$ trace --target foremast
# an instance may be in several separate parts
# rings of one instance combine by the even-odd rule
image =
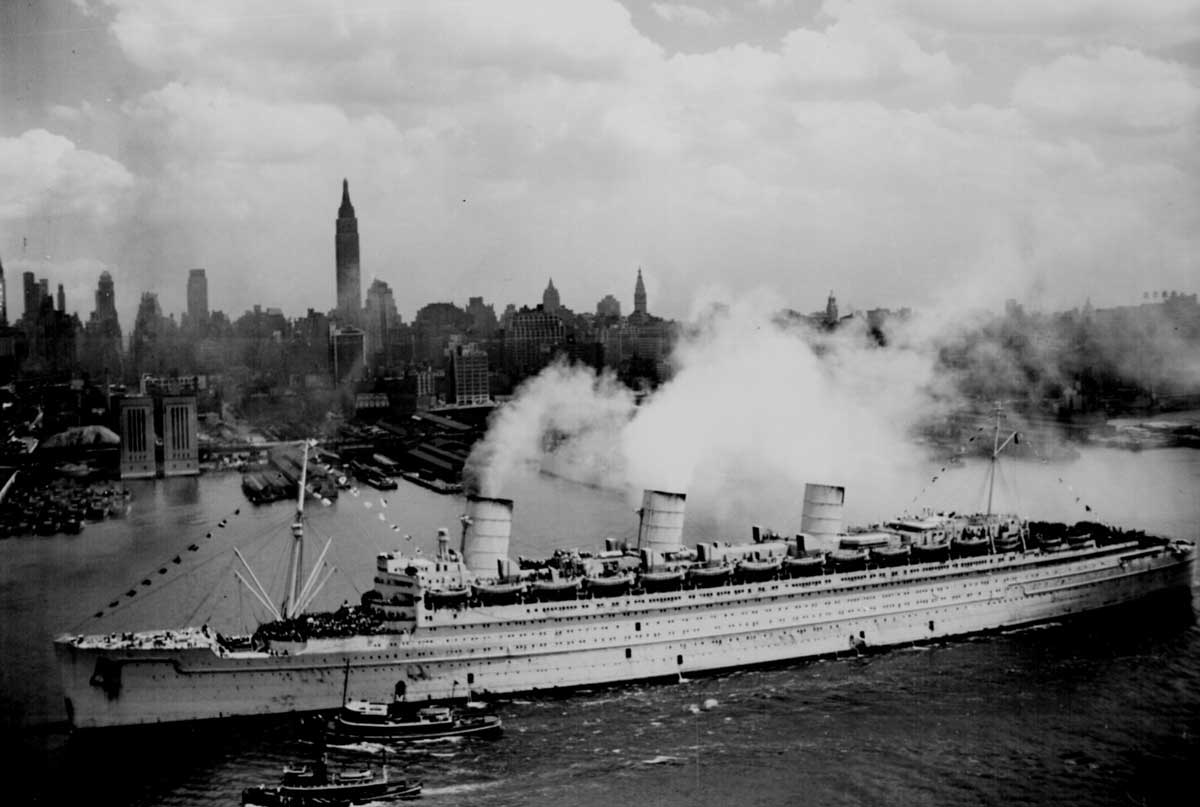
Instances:
[[[332,538],[328,539],[306,579],[301,583],[303,577],[304,533],[304,507],[307,484],[307,469],[309,450],[314,444],[310,439],[301,443],[303,449],[295,518],[291,526],[293,539],[290,552],[287,589],[281,607],[277,608],[241,552],[235,548],[234,552],[249,576],[249,580],[236,570],[234,574],[266,609],[274,620],[278,621],[294,619],[304,612],[335,571],[335,567],[324,568],[324,560],[332,542]]]

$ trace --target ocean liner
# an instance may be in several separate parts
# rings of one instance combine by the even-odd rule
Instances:
[[[250,636],[226,637],[205,627],[104,635],[62,635],[55,642],[70,719],[77,728],[93,728],[338,709],[348,691],[371,698],[388,692],[413,702],[441,701],[651,679],[671,679],[702,672],[919,642],[1051,620],[1140,600],[1163,592],[1190,591],[1195,544],[1090,524],[1048,524],[990,512],[972,515],[928,512],[856,530],[843,530],[844,487],[807,484],[799,534],[784,537],[758,528],[746,543],[709,542],[683,547],[684,494],[644,491],[636,541],[591,552],[564,549],[538,560],[508,558],[512,500],[469,495],[457,548],[443,528],[434,557],[390,551],[377,554],[374,586],[358,604],[330,613],[305,613],[319,585],[316,567],[302,584],[303,527],[296,520],[287,602],[276,610],[255,578],[245,583],[275,616]]]

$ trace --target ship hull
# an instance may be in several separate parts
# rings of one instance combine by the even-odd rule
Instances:
[[[566,602],[525,603],[488,609],[489,617],[451,609],[428,612],[413,633],[314,640],[273,653],[221,653],[209,648],[185,649],[89,646],[62,638],[56,644],[70,716],[76,727],[93,728],[338,709],[345,689],[355,696],[380,697],[403,680],[409,700],[441,700],[476,695],[520,693],[663,678],[941,639],[1049,621],[1142,601],[1152,595],[1191,589],[1194,551],[1189,548],[1121,546],[1056,553],[986,557],[898,568]]]

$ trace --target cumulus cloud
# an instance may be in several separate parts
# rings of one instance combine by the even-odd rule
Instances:
[[[1017,81],[1013,90],[1014,103],[1032,116],[1052,123],[1084,125],[1119,131],[1160,131],[1195,125],[1200,105],[1200,90],[1182,65],[1154,58],[1125,47],[1108,47],[1094,55],[1067,54],[1046,65],[1030,68]]]
[[[17,221],[38,215],[78,214],[97,220],[110,220],[121,196],[132,187],[134,179],[125,167],[110,157],[79,148],[71,140],[43,129],[31,129],[16,137],[0,138],[0,220]]]
[[[742,8],[717,28],[683,24],[687,7],[721,17],[706,5],[663,1],[632,16],[696,47],[667,49],[635,25],[628,9],[613,0],[492,4],[428,2],[362,6],[327,0],[254,4],[94,0],[91,6],[149,89],[113,112],[124,170],[140,177],[135,213],[112,233],[119,282],[158,284],[168,311],[182,306],[184,268],[207,265],[216,308],[261,301],[295,312],[332,305],[332,222],[342,176],[349,177],[359,215],[365,273],[393,284],[403,315],[455,288],[502,304],[532,300],[552,273],[571,308],[588,311],[601,296],[630,288],[638,264],[655,285],[655,312],[679,317],[693,288],[735,275],[740,285],[769,284],[801,307],[833,286],[858,305],[918,305],[971,271],[1000,264],[1058,305],[1121,288],[1135,251],[1112,243],[1155,243],[1156,284],[1186,288],[1197,241],[1192,80],[1185,67],[1113,38],[1113,31],[1186,25],[1187,13],[1171,2],[1143,5],[1090,0],[997,7],[926,0],[862,3],[831,0],[805,18],[794,3],[772,15]],[[83,125],[75,99],[56,99],[55,119]],[[1048,36],[1017,17],[1038,18]]]
[[[728,19],[728,12],[723,10],[715,13],[699,7],[684,3],[666,3],[656,2],[651,4],[652,11],[659,17],[667,21],[707,28],[715,27]]]
[[[1200,29],[1200,15],[1193,0],[1147,0],[1132,4],[1124,0],[1059,0],[1055,3],[1036,0],[1012,0],[1002,3],[965,3],[958,0],[881,0],[877,5],[896,17],[917,21],[941,29],[984,35],[1010,36],[1016,34],[1044,39],[1052,37],[1059,43],[1080,42],[1099,37],[1146,44],[1151,46],[1186,41]]]

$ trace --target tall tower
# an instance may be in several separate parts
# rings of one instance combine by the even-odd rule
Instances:
[[[31,326],[35,320],[40,306],[41,291],[33,272],[27,270],[23,275],[24,309],[24,316],[26,324]]]
[[[56,309],[61,313],[65,313],[65,294],[63,284],[59,283],[57,287],[57,296],[56,303],[57,301]]]
[[[356,325],[359,319],[362,300],[360,273],[359,241],[356,215],[348,193],[348,181],[344,178],[342,198],[338,213],[335,242],[337,311],[343,325]]]
[[[115,297],[114,286],[111,274],[106,270],[101,272],[95,297],[95,319],[101,321],[116,320]]]
[[[831,326],[837,324],[839,319],[839,312],[837,302],[832,290],[828,297],[825,316],[826,324]]]
[[[187,285],[187,307],[188,321],[192,329],[203,330],[208,320],[208,304],[206,272],[202,267],[189,270]]]
[[[647,315],[647,305],[646,292],[640,267],[639,268],[635,287],[634,300],[634,314]]]
[[[558,291],[555,287],[551,278],[548,285],[543,294],[543,310],[547,313],[555,314],[560,307],[560,297]]]
[[[7,312],[6,283],[4,275],[2,262],[0,262],[0,328],[7,327],[8,323],[7,316]]]

